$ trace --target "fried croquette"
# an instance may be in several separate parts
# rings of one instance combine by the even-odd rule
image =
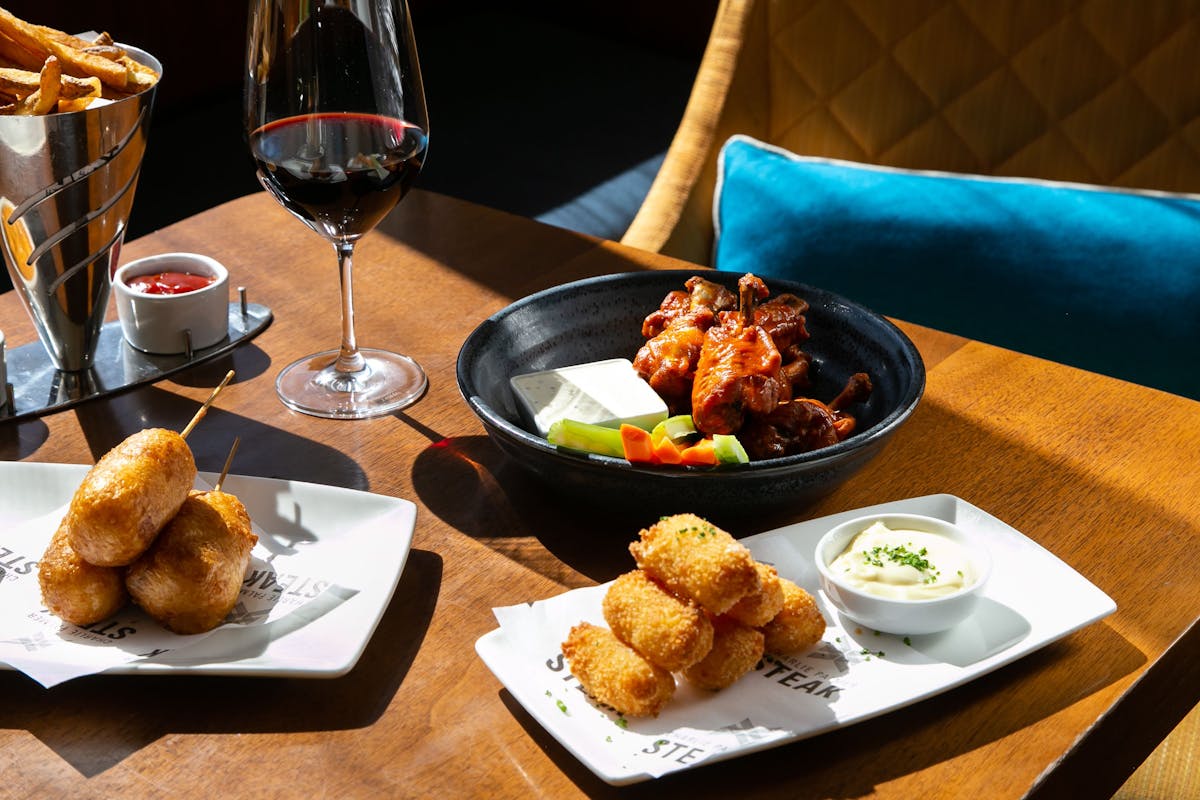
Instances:
[[[761,628],[765,638],[767,652],[778,654],[794,653],[814,645],[821,639],[825,631],[826,623],[813,597],[805,590],[789,580],[780,578],[784,594],[784,607],[776,617]]]
[[[580,623],[572,628],[561,648],[572,673],[578,679],[586,692],[596,700],[627,716],[656,716],[671,698],[675,689],[675,680],[670,672],[652,664],[630,647],[621,642],[609,629],[587,623]]]
[[[747,595],[740,600],[727,612],[728,616],[750,627],[761,627],[774,618],[783,608],[785,596],[775,567],[757,562],[755,566],[760,580],[760,591]]]
[[[712,646],[712,625],[706,613],[693,603],[677,598],[639,569],[618,577],[606,593],[602,606],[605,620],[618,639],[632,647],[653,664],[669,671],[678,671],[702,659]]]
[[[123,566],[131,563],[146,550],[162,528],[179,510],[195,480],[196,468],[191,450],[178,432],[154,428],[132,434],[102,457],[87,474],[71,500],[65,519],[70,545],[81,558],[96,566]]]
[[[192,491],[178,513],[162,531],[148,550],[128,568],[125,581],[133,600],[164,627],[181,634],[201,633],[216,627],[229,613],[237,601],[252,548],[257,540],[244,506],[236,496],[218,491]]]
[[[125,605],[128,599],[121,568],[94,566],[83,559],[70,547],[65,524],[59,525],[38,565],[38,576],[43,602],[49,611],[64,621],[82,626],[101,621],[113,615]]]
[[[719,617],[714,622],[714,639],[712,648],[705,658],[683,671],[684,678],[697,687],[712,690],[720,690],[731,685],[757,665],[764,652],[764,637],[761,632],[728,617]]]
[[[743,597],[760,589],[760,583],[754,560],[748,549],[723,530],[692,513],[661,518],[655,525],[641,531],[639,541],[632,542],[629,548],[639,567],[674,593],[693,601],[714,615],[723,614]]]

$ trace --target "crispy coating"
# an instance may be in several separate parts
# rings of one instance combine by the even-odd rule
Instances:
[[[677,598],[639,569],[618,577],[606,593],[603,603],[604,618],[618,639],[632,647],[650,662],[669,671],[679,671],[704,657],[712,646],[712,625],[706,613],[693,603]]]
[[[708,656],[683,671],[684,677],[692,684],[702,689],[719,690],[728,687],[756,666],[764,654],[764,636],[760,631],[742,624],[728,617],[718,617],[714,623],[714,639],[713,646]]]
[[[652,664],[630,647],[619,641],[609,629],[587,623],[580,623],[572,628],[562,647],[572,674],[579,680],[585,691],[598,701],[627,716],[656,716],[671,698],[675,689],[675,680],[670,672]]]
[[[89,563],[100,566],[123,566],[131,563],[146,550],[162,528],[177,512],[187,496],[196,476],[196,468],[191,450],[179,433],[163,429],[146,429],[130,436],[104,455],[88,473],[72,498],[66,517],[69,540],[72,548]]]
[[[728,616],[750,627],[760,627],[771,621],[783,608],[785,599],[784,591],[776,569],[772,566],[756,562],[755,566],[758,573],[761,585],[759,591],[748,595],[739,600],[727,613]]]
[[[826,623],[813,597],[805,590],[789,580],[780,578],[784,594],[784,607],[774,619],[762,627],[766,642],[766,652],[781,654],[794,653],[812,646],[821,639],[825,631]]]
[[[213,629],[225,618],[236,603],[256,536],[252,533],[249,517],[243,505],[234,495],[215,491],[192,491],[177,514],[158,536],[149,550],[127,569],[126,584],[134,601],[166,628],[181,634],[198,633]]]
[[[723,614],[743,597],[759,589],[759,577],[749,550],[726,532],[694,514],[680,514],[660,519],[655,525],[641,531],[640,540],[632,543],[629,548],[639,566],[674,593],[693,601],[714,615]]]
[[[50,612],[67,622],[82,626],[98,622],[113,615],[125,605],[128,599],[121,570],[117,568],[95,566],[82,559],[70,546],[65,525],[60,523],[38,565],[38,577],[43,601]]]

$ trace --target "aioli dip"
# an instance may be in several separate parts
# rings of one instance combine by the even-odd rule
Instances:
[[[963,547],[946,536],[918,530],[892,530],[881,522],[876,522],[856,536],[845,550],[830,563],[829,568],[844,583],[863,592],[883,597],[910,600],[930,599],[955,593],[974,584],[978,578]]]

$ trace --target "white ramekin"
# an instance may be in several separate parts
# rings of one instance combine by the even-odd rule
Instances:
[[[175,354],[187,352],[189,343],[193,351],[213,346],[228,336],[229,291],[228,272],[224,266],[211,257],[190,253],[168,253],[135,260],[120,267],[113,276],[113,292],[124,337],[135,349],[154,354]],[[143,293],[130,288],[128,281],[139,276],[156,274],[164,272],[182,272],[214,276],[215,280],[207,286],[184,293],[157,295]]]

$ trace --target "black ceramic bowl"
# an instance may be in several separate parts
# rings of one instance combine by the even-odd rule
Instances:
[[[557,490],[600,506],[644,510],[648,513],[710,513],[734,509],[803,507],[839,485],[874,457],[916,407],[924,391],[925,369],[918,352],[910,340],[888,320],[852,302],[820,289],[778,279],[766,280],[772,295],[791,291],[808,301],[807,325],[811,337],[804,347],[813,357],[814,388],[807,394],[826,401],[833,400],[853,372],[867,371],[874,385],[869,400],[850,409],[859,421],[855,433],[839,444],[805,454],[709,469],[637,465],[618,459],[560,449],[525,428],[508,380],[512,375],[617,357],[633,358],[644,341],[640,334],[643,317],[656,309],[669,291],[682,288],[694,269],[613,274],[570,283],[522,298],[483,322],[466,340],[458,356],[457,375],[462,394],[501,450]],[[736,291],[739,274],[704,270],[703,275]]]

